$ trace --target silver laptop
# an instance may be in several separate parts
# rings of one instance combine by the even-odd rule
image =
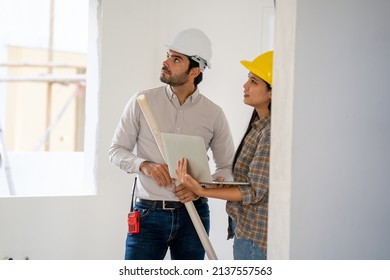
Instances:
[[[175,170],[177,167],[178,162],[182,157],[187,158],[188,162],[188,166],[187,170],[190,175],[199,182],[205,184],[215,184],[238,185],[247,185],[250,183],[244,182],[223,181],[223,182],[213,180],[209,166],[207,153],[203,138],[199,136],[195,136],[167,133],[161,133],[165,156],[169,170],[170,175],[172,178],[176,178]]]

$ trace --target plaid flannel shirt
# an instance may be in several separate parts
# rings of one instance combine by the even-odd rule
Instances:
[[[270,133],[271,119],[270,116],[256,120],[252,125],[252,128],[246,137],[240,154],[234,167],[234,177],[236,181],[246,181],[250,183],[249,186],[240,186],[243,201],[237,202],[228,201],[226,205],[226,210],[230,219],[232,219],[236,225],[236,230],[235,234],[237,238],[251,240],[260,246],[265,255],[267,250],[267,232],[268,210],[269,178],[270,142]],[[229,231],[228,238],[232,238],[234,234],[229,226]]]

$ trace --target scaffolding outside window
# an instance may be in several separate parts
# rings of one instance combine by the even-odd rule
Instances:
[[[7,19],[13,21],[2,25],[0,33],[5,40],[0,40],[0,127],[0,196],[31,195],[43,196],[48,195],[74,194],[76,185],[82,185],[85,113],[86,68],[87,59],[86,48],[82,50],[72,47],[72,35],[84,32],[85,46],[87,45],[87,21],[83,20],[88,17],[88,1],[35,1],[31,3],[25,0],[8,1],[0,0],[3,10],[22,9],[17,19]],[[34,25],[33,21],[44,16],[47,20],[46,24],[36,25],[36,37],[25,33],[17,37],[18,26]],[[68,12],[76,9],[84,11],[83,17]],[[46,30],[46,36],[42,36],[42,29]],[[29,12],[28,19],[23,11]],[[64,25],[70,29],[64,32]]]
[[[0,82],[6,83],[6,102],[5,125],[4,129],[7,133],[5,139],[6,147],[11,151],[83,151],[83,129],[84,123],[86,54],[53,52],[58,62],[52,61],[39,61],[49,51],[42,49],[34,49],[22,47],[7,47],[8,59],[7,63],[0,63],[0,67],[6,67],[7,77],[0,78]]]

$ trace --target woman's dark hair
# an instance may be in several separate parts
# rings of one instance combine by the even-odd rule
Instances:
[[[267,86],[267,90],[269,91],[272,90],[272,87],[269,83],[265,82]],[[271,112],[271,101],[270,104],[268,106],[269,112]]]
[[[258,114],[256,110],[254,108],[252,115],[245,133],[241,140],[241,141],[238,147],[234,156],[232,167],[232,171],[234,171],[234,167],[238,158],[239,154],[240,154],[243,147],[244,141],[244,140],[250,131],[252,127],[252,125],[258,117]]]
[[[232,171],[234,171],[234,167],[238,158],[238,157],[241,152],[244,142],[244,140],[250,131],[252,127],[252,125],[258,118],[258,114],[256,110],[254,108],[252,115],[245,133],[241,140],[240,144],[239,145],[234,156],[232,167]],[[272,89],[271,85],[266,82],[267,88],[267,90],[271,90]],[[268,106],[269,111],[271,112],[271,101],[270,104]]]
[[[194,60],[189,56],[186,57],[189,59],[189,67],[187,71],[187,75],[192,68],[200,67],[198,62],[197,62]],[[203,77],[203,73],[201,71],[200,73],[194,80],[194,85],[196,86],[202,81]]]

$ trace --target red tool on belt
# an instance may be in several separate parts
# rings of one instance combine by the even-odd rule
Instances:
[[[137,177],[135,177],[133,189],[132,194],[131,204],[130,207],[130,211],[128,214],[128,234],[138,234],[140,230],[140,216],[138,210],[134,210],[133,207],[134,196],[134,192],[136,185]]]

